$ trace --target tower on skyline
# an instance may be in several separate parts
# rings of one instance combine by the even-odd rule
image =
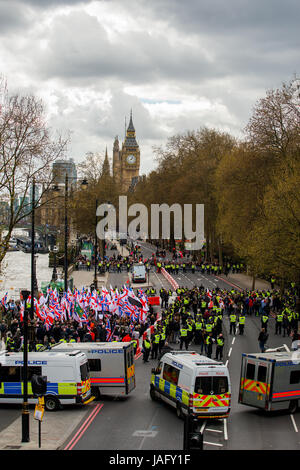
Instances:
[[[131,109],[129,124],[126,130],[124,142],[122,144],[121,149],[118,136],[115,137],[113,148],[113,163],[112,167],[113,177],[120,188],[122,192],[126,193],[133,185],[135,185],[139,177],[140,161],[140,150],[137,142],[135,129],[133,123],[132,111]]]

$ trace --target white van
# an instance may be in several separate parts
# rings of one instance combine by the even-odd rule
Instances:
[[[134,283],[141,282],[146,282],[146,269],[144,264],[140,263],[138,264],[134,264],[132,268],[132,282],[136,282]]]
[[[172,351],[164,355],[161,359],[157,368],[152,370],[150,389],[150,395],[153,400],[159,398],[176,408],[177,416],[180,417],[189,413],[190,415],[201,418],[227,418],[230,412],[231,398],[231,386],[228,368],[223,364],[192,351]]]
[[[60,405],[75,404],[86,404],[92,400],[87,357],[77,349],[69,353],[57,352],[28,352],[28,404],[37,404],[37,398],[33,397],[31,382],[31,378],[33,374],[47,376],[47,391],[45,397],[45,409],[48,411],[53,411],[58,409]],[[0,403],[14,403],[18,404],[23,402],[23,353],[2,351],[0,353]]]
[[[100,395],[126,396],[135,389],[136,383],[135,378],[134,345],[130,342],[105,342],[101,343],[93,342],[79,343],[58,343],[52,347],[51,351],[72,351],[77,349],[86,354],[88,360],[90,380],[92,389],[92,395],[99,399]]]
[[[242,354],[242,359],[240,383],[239,398],[239,403],[250,406],[262,409],[266,411],[287,410],[292,414],[296,412],[300,404],[300,351],[281,351],[267,352],[264,353]]]

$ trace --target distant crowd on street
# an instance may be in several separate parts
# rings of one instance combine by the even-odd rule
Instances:
[[[157,324],[151,340],[144,341],[143,349],[145,363],[150,359],[159,359],[164,353],[173,349],[188,349],[193,344],[200,346],[200,352],[211,358],[215,349],[214,359],[223,360],[223,352],[225,343],[224,324],[228,322],[229,335],[244,335],[247,330],[247,320],[251,317],[258,317],[260,324],[260,331],[257,339],[259,348],[261,352],[265,351],[269,333],[289,338],[292,350],[300,348],[300,336],[298,332],[298,326],[299,316],[296,293],[293,288],[281,294],[279,290],[255,291],[238,291],[234,289],[226,290],[217,288],[209,290],[202,286],[189,289],[182,287],[177,288],[175,301],[172,292],[164,289],[160,291],[162,310],[160,320]],[[270,324],[274,324],[272,332]]]

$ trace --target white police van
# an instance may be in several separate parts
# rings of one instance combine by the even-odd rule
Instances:
[[[97,399],[102,395],[126,396],[135,389],[136,384],[135,377],[134,346],[131,342],[81,342],[79,343],[59,343],[53,346],[51,351],[71,351],[78,349],[86,354],[88,360],[90,380],[92,388],[92,393]]]
[[[224,364],[201,355],[193,351],[171,351],[163,356],[160,361],[157,368],[152,370],[150,389],[150,395],[153,400],[159,398],[176,408],[177,416],[180,417],[189,413],[189,414],[198,418],[227,418],[230,412],[231,398],[231,386],[228,368]]]
[[[41,375],[47,377],[47,391],[45,397],[45,407],[47,411],[53,411],[58,409],[60,405],[77,404],[85,404],[92,400],[87,357],[77,349],[68,353],[58,352],[28,352],[28,359],[27,375],[28,379],[28,404],[36,404],[37,399],[33,397],[31,382],[32,375]],[[0,403],[18,404],[23,402],[23,352],[16,352],[0,351]]]
[[[288,410],[291,414],[296,412],[300,404],[300,351],[280,351],[278,347],[276,351],[268,350],[264,353],[243,353],[242,358],[239,397],[239,403],[250,406],[262,409],[267,412],[279,410]]]
[[[132,281],[133,283],[142,282],[146,282],[146,275],[147,277],[145,265],[142,263],[137,263],[139,264],[134,264],[132,268]]]

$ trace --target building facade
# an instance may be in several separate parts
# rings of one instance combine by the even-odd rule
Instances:
[[[120,149],[118,137],[115,138],[113,149],[113,177],[123,193],[133,189],[139,178],[140,162],[140,151],[139,146],[136,140],[136,135],[131,112],[129,124],[126,131],[125,139]]]
[[[58,160],[53,163],[52,168],[52,179],[53,185],[43,196],[41,206],[37,214],[38,222],[42,225],[51,227],[62,228],[64,223],[64,198],[66,174],[68,175],[68,187],[70,191],[77,181],[77,169],[74,160],[71,158],[67,160]]]

